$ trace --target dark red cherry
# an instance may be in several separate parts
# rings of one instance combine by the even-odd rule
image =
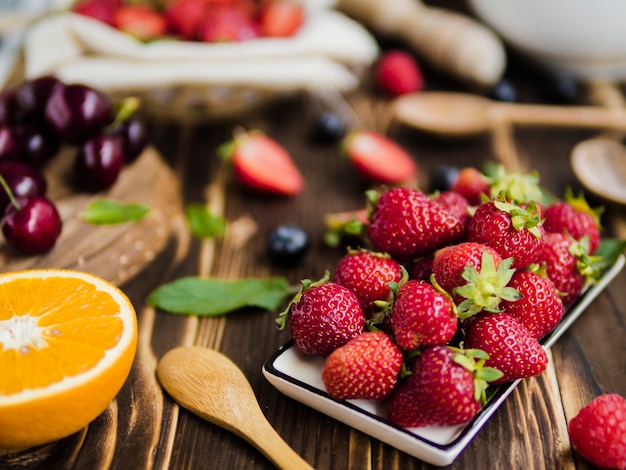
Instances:
[[[42,173],[29,165],[15,161],[0,161],[0,174],[6,183],[13,196],[17,198],[33,195],[37,195],[44,196],[47,190],[47,183],[45,178]],[[4,213],[7,206],[10,202],[10,198],[6,191],[3,187],[0,193],[0,213]]]
[[[8,88],[0,92],[0,124],[12,125],[23,121],[23,114],[20,110],[17,99],[16,88]]]
[[[135,116],[131,116],[126,120],[116,126],[113,132],[121,137],[123,141],[125,161],[129,163],[139,156],[142,153],[146,146],[148,141],[148,132],[145,123]]]
[[[60,81],[52,75],[46,75],[40,77],[22,82],[16,89],[16,100],[21,110],[29,121],[43,121],[46,104],[51,94],[54,87]]]
[[[53,88],[45,109],[46,120],[61,141],[72,143],[80,143],[113,121],[114,115],[113,107],[108,95],[91,87],[80,84],[72,84],[66,85],[59,82]]]
[[[19,140],[15,127],[0,124],[0,161],[5,160],[15,160],[19,158],[20,151]]]
[[[15,127],[20,150],[18,160],[36,167],[41,167],[59,152],[61,144],[57,137],[46,128],[29,123]]]
[[[28,196],[17,199],[17,207],[11,203],[7,208],[1,223],[2,232],[8,245],[21,252],[29,254],[39,254],[47,252],[53,248],[61,232],[62,222],[59,214],[53,203],[43,196]]]
[[[96,191],[107,189],[116,181],[123,167],[125,160],[123,149],[123,139],[116,135],[112,135],[103,133],[98,133],[79,146],[77,152],[74,163],[74,168],[77,179],[78,186],[85,190]]]

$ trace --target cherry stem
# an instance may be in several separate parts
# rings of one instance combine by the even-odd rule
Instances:
[[[131,96],[124,99],[121,103],[116,113],[114,121],[111,125],[111,127],[115,127],[116,125],[124,122],[138,110],[140,106],[140,101],[138,97]]]
[[[8,196],[12,205],[18,210],[21,209],[21,208],[16,199],[11,189],[5,179],[1,174],[0,176],[0,184],[3,188]]]

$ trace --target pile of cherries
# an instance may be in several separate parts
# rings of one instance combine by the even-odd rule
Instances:
[[[138,156],[146,145],[147,133],[145,125],[136,115],[136,101],[128,100],[117,106],[106,93],[84,84],[66,84],[53,76],[41,76],[0,92],[0,213],[0,226],[7,244],[22,253],[39,254],[49,251],[55,244],[61,232],[62,222],[54,202],[46,197],[47,183],[43,171],[46,164],[65,146],[71,146],[75,151],[71,181],[77,190],[95,192],[107,189],[116,181],[124,165]]]

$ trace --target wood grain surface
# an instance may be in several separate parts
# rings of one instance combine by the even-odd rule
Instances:
[[[428,469],[434,467],[280,394],[263,378],[261,367],[274,351],[289,339],[288,332],[275,329],[275,313],[247,308],[219,318],[181,317],[158,311],[145,304],[148,294],[163,283],[188,275],[213,276],[226,279],[283,275],[296,285],[303,278],[316,278],[334,267],[343,252],[322,243],[324,214],[363,207],[365,184],[356,177],[335,146],[316,144],[310,137],[320,102],[309,96],[298,96],[277,103],[262,111],[231,121],[179,125],[173,122],[150,122],[153,145],[174,177],[148,178],[148,172],[137,171],[128,188],[142,180],[139,193],[165,206],[165,237],[157,236],[158,228],[148,227],[124,242],[131,253],[137,240],[145,242],[154,257],[122,275],[107,249],[89,255],[86,264],[77,264],[71,253],[61,253],[65,264],[116,278],[137,309],[140,337],[135,363],[126,384],[109,408],[86,429],[55,444],[0,456],[0,469],[270,469],[273,465],[248,443],[178,407],[161,388],[154,374],[158,359],[174,346],[195,344],[219,350],[239,365],[251,383],[263,412],[280,435],[316,469]],[[623,299],[626,271],[621,273],[551,349],[549,369],[541,376],[523,381],[453,464],[450,469],[593,469],[571,449],[566,426],[578,409],[602,392],[626,393],[626,360],[623,353],[626,330],[626,307]],[[569,165],[569,153],[575,144],[597,134],[589,131],[532,127],[500,129],[491,134],[461,139],[438,139],[402,126],[390,125],[387,118],[388,102],[366,80],[361,89],[346,97],[362,127],[385,131],[414,155],[420,166],[419,186],[426,189],[436,165],[479,166],[498,157],[524,170],[537,169],[544,187],[558,195],[568,188],[581,189]],[[241,190],[215,152],[217,146],[230,138],[235,126],[264,131],[287,147],[305,176],[307,188],[295,198],[264,197]],[[302,226],[311,235],[312,248],[301,264],[291,268],[274,267],[267,257],[265,245],[267,234],[278,224],[290,222]],[[190,236],[176,209],[172,206],[201,202],[227,218],[230,227],[225,237],[201,241]],[[521,101],[546,102],[544,84],[522,66],[507,72],[519,89]],[[626,209],[591,198],[592,204],[606,204],[603,220],[605,235],[626,237]],[[466,89],[464,85],[427,68],[428,89]],[[79,236],[84,227],[75,226],[67,236]],[[591,100],[584,86],[579,104]],[[155,164],[152,153],[145,159]]]

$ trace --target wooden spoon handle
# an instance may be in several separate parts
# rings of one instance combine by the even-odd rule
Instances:
[[[402,39],[419,54],[435,66],[461,77],[482,85],[493,85],[503,74],[506,63],[506,54],[500,39],[491,31],[470,17],[448,10],[426,6],[417,0],[338,0],[338,8],[372,29],[377,33]]]
[[[503,120],[516,124],[560,126],[615,129],[626,129],[626,112],[618,109],[608,109],[591,106],[559,106],[507,103],[495,103],[489,112],[494,121]]]

